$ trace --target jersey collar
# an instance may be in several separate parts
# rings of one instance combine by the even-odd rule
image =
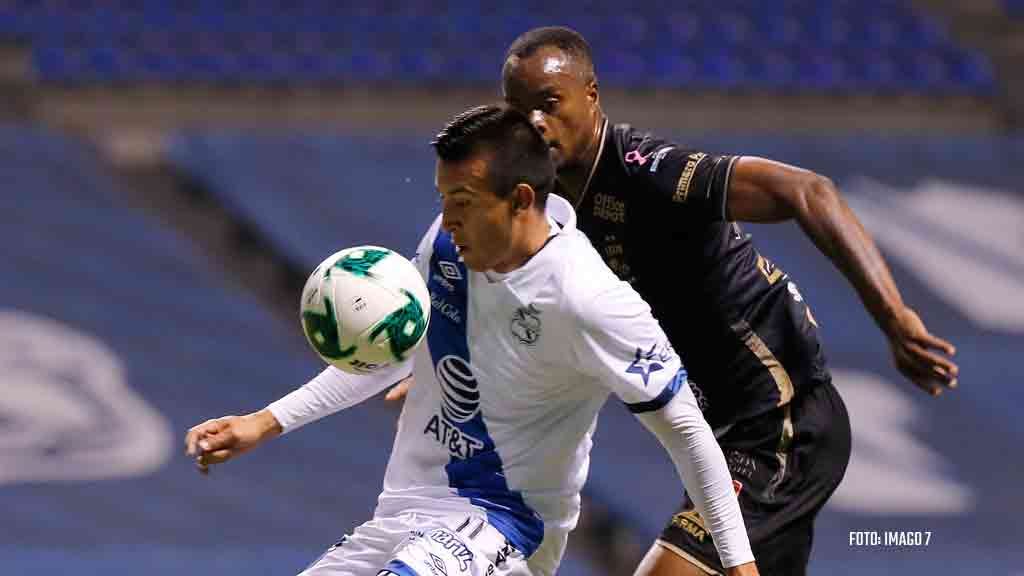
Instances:
[[[562,197],[555,194],[549,194],[548,197],[545,210],[548,218],[555,221],[563,230],[576,228],[576,213],[569,201]]]
[[[609,122],[607,117],[604,116],[599,138],[599,148],[585,184],[577,201],[574,207],[577,210],[587,195],[592,180],[601,161],[606,140],[606,134]]]

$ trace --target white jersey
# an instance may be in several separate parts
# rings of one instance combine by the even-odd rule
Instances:
[[[736,531],[728,566],[752,558],[724,459],[699,411],[686,382],[686,372],[646,303],[629,285],[617,279],[575,224],[575,214],[564,199],[551,195],[547,210],[553,233],[544,247],[520,268],[506,274],[473,272],[461,262],[450,236],[436,220],[418,249],[417,263],[429,288],[432,310],[426,341],[411,359],[415,381],[405,402],[376,514],[482,512],[514,547],[530,558],[546,537],[560,539],[577,524],[581,489],[588,473],[591,438],[600,408],[612,392],[636,414],[660,414],[671,401],[677,412],[673,424],[698,429],[702,445],[688,437],[672,445],[658,428],[645,421],[665,443],[682,473],[700,455],[706,476],[691,475],[698,485],[715,490],[694,489],[701,504],[714,492],[709,525]],[[321,386],[329,380],[361,399],[378,392],[409,372],[406,366],[382,375],[355,377],[330,368],[309,386]],[[287,431],[352,401],[318,400],[315,415],[298,400],[285,398],[269,407]],[[557,564],[561,549],[549,561]],[[555,565],[542,570],[553,574]]]

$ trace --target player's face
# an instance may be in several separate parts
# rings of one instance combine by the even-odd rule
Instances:
[[[601,117],[596,83],[583,65],[557,47],[542,47],[527,58],[510,57],[505,64],[503,72],[503,89],[506,102],[509,106],[527,115],[542,134],[550,146],[553,161],[558,169],[581,164],[595,137],[595,126]]]
[[[511,254],[514,212],[512,198],[499,198],[493,191],[487,176],[489,154],[482,153],[471,157],[465,161],[453,163],[438,161],[436,172],[436,185],[441,197],[442,207],[442,227],[451,234],[454,242],[466,266],[474,271],[501,270]]]

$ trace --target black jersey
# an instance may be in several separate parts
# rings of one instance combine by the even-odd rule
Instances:
[[[579,225],[612,270],[643,296],[683,360],[707,420],[715,428],[785,405],[800,388],[828,379],[813,317],[790,278],[755,250],[750,239],[736,224],[726,221],[725,204],[731,172],[737,157],[711,155],[679,146],[624,125],[605,124],[602,147],[590,181],[577,207]]]

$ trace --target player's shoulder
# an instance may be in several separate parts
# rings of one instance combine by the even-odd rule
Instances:
[[[422,237],[418,245],[416,252],[417,256],[431,252],[439,234],[441,231],[442,214],[439,213],[435,218]]]
[[[640,129],[628,124],[616,124],[611,127],[612,139],[619,161],[625,164],[631,164],[646,165],[650,159],[646,156],[652,152],[656,152],[665,147],[676,147],[676,144],[661,136],[652,132]]]
[[[681,162],[685,163],[688,156],[695,151],[654,133],[638,129],[628,124],[616,124],[610,128],[611,136],[606,143],[605,162],[614,162],[617,172],[624,174],[626,178],[630,179],[633,186],[639,186],[645,189],[661,181],[663,173],[673,173]]]
[[[616,143],[626,144],[641,141],[653,137],[650,132],[639,129],[628,123],[616,123],[611,126],[612,135]]]
[[[564,251],[558,276],[558,280],[567,313],[581,320],[588,315],[588,311],[594,303],[604,295],[619,288],[622,282],[605,263],[587,237],[580,230],[573,230],[564,234]]]
[[[607,267],[587,236],[577,228],[576,214],[570,203],[562,197],[553,194],[548,197],[547,215],[560,226],[559,234],[551,242],[552,253],[551,260],[556,263],[552,274],[563,290],[572,290],[566,294],[573,294],[577,291],[585,290],[596,284],[603,284],[615,280],[614,274]]]

